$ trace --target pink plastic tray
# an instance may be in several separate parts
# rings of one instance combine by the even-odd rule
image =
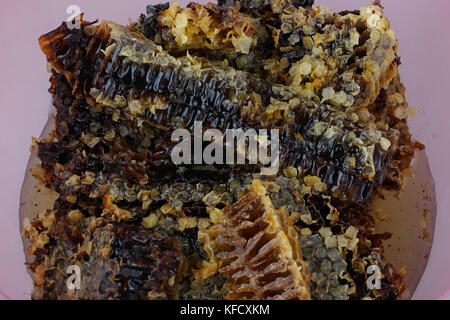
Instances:
[[[39,35],[55,27],[68,17],[66,10],[69,5],[76,4],[85,12],[87,19],[110,19],[126,25],[129,17],[136,18],[139,12],[144,12],[146,4],[157,3],[153,0],[137,0],[130,2],[92,1],[83,0],[71,1],[50,0],[32,1],[1,0],[0,10],[3,14],[0,23],[0,59],[2,75],[0,89],[0,105],[2,109],[0,120],[0,145],[2,154],[0,160],[1,201],[3,209],[0,218],[0,299],[29,299],[32,283],[24,265],[24,258],[19,230],[19,198],[31,142],[31,136],[39,136],[48,118],[50,100],[48,78],[44,57],[38,46],[37,39]],[[447,16],[450,6],[448,0],[425,1],[421,0],[400,1],[384,0],[383,4],[400,41],[400,54],[402,58],[401,74],[407,89],[407,98],[411,106],[417,107],[420,113],[409,122],[415,138],[426,145],[431,170],[435,179],[438,210],[433,247],[426,270],[414,295],[415,299],[439,299],[450,298],[450,250],[448,244],[450,240],[450,216],[446,209],[450,206],[450,172],[447,168],[447,162],[450,157],[450,134],[448,101],[447,97],[450,85],[448,52],[450,48],[450,37],[447,30],[450,26]],[[317,4],[328,6],[335,10],[355,9],[368,4],[370,0],[316,0]]]

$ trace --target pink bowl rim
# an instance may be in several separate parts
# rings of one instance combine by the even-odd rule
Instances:
[[[450,300],[450,288],[438,299],[441,300]]]
[[[0,289],[0,300],[12,300],[9,296]]]

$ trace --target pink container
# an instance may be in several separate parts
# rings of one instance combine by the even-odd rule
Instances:
[[[38,138],[47,120],[50,109],[50,96],[47,91],[49,85],[44,56],[40,51],[37,40],[40,35],[54,28],[70,16],[65,12],[69,5],[76,4],[86,13],[85,18],[93,20],[97,18],[114,20],[125,25],[130,17],[135,19],[140,12],[144,12],[147,4],[157,2],[153,0],[135,0],[131,2],[92,1],[82,0],[75,1],[45,0],[39,1],[1,0],[0,10],[3,14],[0,23],[0,60],[1,66],[0,105],[2,109],[0,120],[0,144],[2,153],[0,159],[0,194],[3,211],[0,215],[0,299],[29,299],[32,286],[32,281],[26,270],[21,238],[19,232],[19,199],[26,166],[28,161],[32,135]],[[433,246],[427,268],[414,295],[414,299],[450,299],[450,232],[450,215],[445,208],[450,208],[450,171],[446,168],[450,154],[450,112],[447,105],[450,85],[448,53],[450,49],[449,23],[447,17],[450,7],[450,2],[446,0],[427,1],[419,0],[400,1],[384,0],[383,4],[399,40],[402,63],[400,71],[407,90],[407,99],[410,105],[418,108],[418,115],[409,122],[415,139],[425,144],[432,173],[435,178],[438,210]],[[317,4],[330,7],[334,10],[355,9],[368,4],[370,0],[316,0]],[[179,1],[184,5],[187,1]]]

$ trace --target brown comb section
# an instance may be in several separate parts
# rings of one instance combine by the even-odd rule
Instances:
[[[249,299],[253,300],[268,299],[302,299],[310,299],[309,286],[308,287],[309,278],[306,264],[302,259],[297,233],[290,222],[284,209],[276,210],[273,206],[269,197],[265,195],[266,191],[259,181],[255,180],[252,185],[252,191],[239,199],[236,203],[225,208],[219,223],[213,228],[207,231],[207,239],[217,236],[206,247],[214,248],[211,258],[219,267],[219,272],[230,278],[228,299]]]
[[[373,136],[360,128],[329,106],[301,101],[277,101],[282,98],[272,94],[270,84],[265,80],[251,74],[220,65],[202,67],[208,63],[200,60],[192,62],[188,57],[175,58],[154,43],[131,29],[109,22],[104,22],[99,26],[95,27],[84,21],[81,30],[69,30],[64,25],[40,38],[41,47],[54,71],[64,76],[77,99],[85,99],[93,109],[99,104],[121,110],[140,121],[148,121],[149,125],[167,131],[180,127],[190,129],[195,121],[202,121],[205,129],[212,128],[224,131],[230,128],[275,128],[281,131],[280,165],[284,168],[290,166],[301,167],[304,174],[315,174],[326,180],[330,192],[341,201],[367,202],[384,179],[394,147],[381,147],[380,143],[372,141]],[[168,156],[171,144],[163,138],[162,143],[168,149],[157,160],[162,164],[171,162]],[[386,143],[394,145],[395,139],[390,131],[380,133]],[[292,111],[269,111],[277,104],[292,105]],[[355,144],[367,139],[373,143],[371,147]],[[179,123],[178,119],[183,119],[183,123]],[[149,52],[154,56],[151,60]]]
[[[60,220],[53,227],[49,235],[58,239],[58,243],[47,244],[47,248],[34,251],[36,259],[32,266],[36,273],[40,275],[35,277],[35,286],[32,297],[34,299],[52,300],[56,299],[121,300],[178,299],[178,285],[182,275],[185,258],[177,241],[157,235],[140,226],[105,224],[104,219],[92,217],[75,224],[69,219]],[[80,288],[75,290],[68,290],[66,285],[68,277],[66,271],[71,266],[78,267],[82,276],[80,280]],[[98,225],[94,229],[90,230],[94,225]]]

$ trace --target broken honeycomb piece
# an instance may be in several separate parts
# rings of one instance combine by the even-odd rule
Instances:
[[[325,240],[320,233],[313,233],[299,237],[304,259],[308,262],[310,272],[312,273],[310,284],[312,298],[320,300],[349,300],[350,285],[354,286],[350,277],[347,272],[347,263],[342,253],[338,248],[337,243],[330,240]]]
[[[180,242],[186,265],[178,291],[179,298],[208,298],[207,291],[214,294],[210,297],[223,298],[230,283],[228,277],[218,277],[218,264],[216,259],[210,260],[207,254],[213,252],[214,245],[210,240],[220,235],[222,228],[218,227],[224,216],[223,205],[230,205],[253,190],[251,175],[236,175],[227,181],[209,181],[205,179],[184,177],[184,182],[159,181],[147,186],[137,185],[129,186],[127,181],[119,176],[106,178],[96,177],[90,188],[101,189],[113,196],[120,209],[135,212],[134,223],[145,220],[148,213],[142,210],[142,203],[153,200],[148,208],[156,218],[156,224],[147,231]],[[373,298],[393,298],[401,284],[400,278],[386,277],[382,291],[365,292],[365,268],[359,265],[367,265],[366,254],[377,255],[380,244],[373,241],[373,249],[365,249],[353,241],[357,233],[354,227],[346,227],[340,232],[327,228],[330,226],[339,227],[339,214],[326,197],[304,182],[292,168],[288,168],[283,177],[259,179],[275,209],[289,214],[289,220],[304,227],[298,231],[300,238],[300,245],[313,276],[309,282],[313,299],[344,298],[343,292],[348,288],[348,298],[352,299],[365,297],[368,293]],[[340,281],[340,288],[334,281],[335,275],[328,277],[317,269],[321,265],[327,270],[329,262],[322,262],[323,258],[320,252],[312,257],[313,251],[307,249],[316,245],[307,239],[312,236],[322,239],[319,244],[332,254],[338,252],[329,249],[336,248],[340,253],[334,259],[341,261],[348,247],[362,249],[368,252],[360,256],[351,253],[351,257]],[[67,232],[50,234],[46,231],[39,228],[30,232],[35,249],[41,249],[46,244],[39,239],[47,238],[53,243],[54,239],[71,239],[66,236],[72,234],[70,227]],[[76,194],[77,201],[73,204],[80,208],[75,215],[74,209],[66,212],[70,223],[79,222],[80,213],[88,214],[84,194],[90,190],[79,190]],[[180,233],[176,224],[186,216],[199,219],[196,228],[189,228]],[[57,220],[62,221],[52,213],[39,218],[43,225],[50,226]],[[396,274],[394,269],[385,269],[385,262],[378,258],[378,264],[382,270],[391,270],[392,274]],[[361,219],[357,223],[371,229],[371,224]],[[77,298],[86,298],[95,293],[84,292]],[[331,296],[322,291],[327,288],[333,288]],[[100,221],[108,223],[108,216],[103,216]],[[67,206],[59,200],[56,207]],[[364,213],[354,213],[355,217],[361,217]],[[118,293],[116,299],[127,298]],[[181,212],[177,213],[174,208],[181,207]],[[311,220],[305,220],[303,216],[309,216]],[[311,228],[307,234],[305,225]],[[98,294],[99,299],[105,296]],[[341,268],[346,263],[340,263]],[[201,266],[200,271],[194,271]],[[99,194],[100,199],[105,195]],[[94,244],[101,240],[94,240]],[[319,288],[317,282],[322,283]],[[76,248],[76,243],[71,247]],[[108,252],[104,250],[100,254]],[[102,245],[99,250],[106,246]]]
[[[196,64],[187,56],[176,59],[160,49],[152,41],[143,39],[132,31],[111,22],[105,22],[97,28],[87,25],[81,30],[69,31],[63,26],[41,38],[41,45],[55,71],[62,72],[79,94],[84,94],[88,103],[95,107],[97,103],[116,108],[126,107],[130,114],[142,113],[150,122],[150,126],[166,130],[180,125],[179,119],[184,119],[180,126],[190,128],[196,120],[204,120],[206,127],[224,129],[237,127],[250,128],[266,127],[270,123],[277,123],[280,115],[289,126],[282,125],[280,164],[284,167],[290,166],[301,167],[305,174],[319,175],[326,182],[334,196],[344,201],[367,202],[385,178],[392,154],[396,149],[395,139],[396,132],[385,127],[376,129],[368,122],[368,131],[358,129],[346,114],[335,109],[329,113],[330,106],[301,103],[288,95],[289,102],[275,101],[283,98],[284,93],[278,93],[275,87],[270,90],[267,81],[224,66],[216,66],[196,70]],[[262,97],[273,91],[274,96],[264,101],[254,99],[258,113],[247,106],[238,107],[242,102],[242,94],[247,94],[244,86],[249,86],[256,95]],[[172,145],[167,138],[158,145],[162,150],[155,150],[154,163],[170,165],[169,155]],[[100,66],[98,71],[90,74],[70,62],[77,59]],[[100,143],[98,137],[83,134],[82,138],[91,148]],[[293,111],[282,109],[274,113],[272,109],[279,104],[292,105]],[[155,52],[155,60],[150,60],[144,53],[144,47]],[[81,41],[86,43],[80,50],[73,51],[71,45],[80,46]],[[197,78],[185,74],[203,74]],[[70,34],[63,41],[59,35]],[[172,63],[174,68],[160,67]],[[350,131],[346,127],[356,127],[355,131]],[[270,105],[265,110],[263,106],[270,101]],[[168,96],[170,101],[165,101],[163,96]],[[324,167],[315,164],[324,163]]]
[[[35,286],[32,295],[32,299],[173,299],[178,297],[178,287],[183,269],[184,257],[177,242],[151,233],[143,228],[129,225],[116,225],[108,224],[101,218],[92,217],[75,224],[70,222],[66,219],[58,221],[50,230],[50,234],[58,241],[47,246],[48,253],[44,254],[43,250],[35,252],[36,258],[31,267],[42,276],[35,278]],[[79,268],[81,274],[79,288],[67,289],[67,272],[72,272],[75,268]]]
[[[190,4],[185,8],[180,8],[177,2],[151,11],[147,16],[142,16],[137,26],[149,38],[157,42],[170,52],[181,52],[189,50],[212,59],[225,57],[236,68],[262,62],[259,72],[262,76],[271,75],[270,71],[280,68],[278,77],[273,82],[281,81],[301,93],[302,98],[314,97],[321,101],[328,101],[343,108],[355,105],[356,109],[365,107],[374,102],[381,89],[386,87],[397,73],[398,62],[396,57],[397,40],[380,5],[373,4],[358,11],[335,13],[321,6],[292,6],[289,1],[273,1],[272,5],[277,2],[285,6],[283,13],[275,17],[271,11],[255,14],[238,11],[236,7]],[[147,23],[152,25],[151,32],[146,28]],[[244,50],[235,44],[246,44]],[[227,42],[221,41],[223,36]],[[209,55],[204,52],[215,53]]]
[[[223,211],[223,215],[214,228],[204,230],[203,237],[212,241],[205,246],[213,249],[210,254],[210,264],[217,264],[221,274],[229,276],[230,280],[227,299],[309,299],[308,276],[307,265],[302,258],[297,234],[284,210],[276,210],[266,194],[266,190],[259,181],[255,180],[252,184],[252,192],[244,196],[232,205],[226,207]]]

